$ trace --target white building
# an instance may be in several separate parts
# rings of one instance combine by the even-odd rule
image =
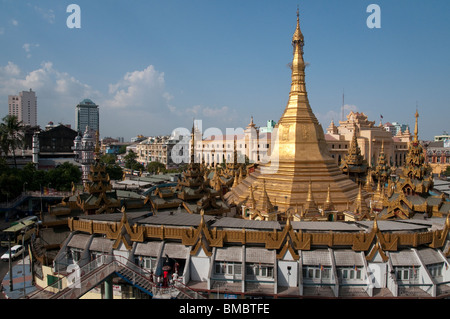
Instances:
[[[37,126],[37,98],[35,93],[30,87],[30,91],[23,91],[18,94],[20,95],[9,95],[8,98],[9,115],[13,115],[17,116],[18,120],[23,122],[23,124],[33,126]]]
[[[90,133],[89,127],[86,127],[83,137],[78,134],[74,141],[74,145],[73,149],[75,154],[75,161],[81,163],[82,169],[82,179],[83,183],[88,181],[88,178],[90,167],[94,162],[95,143],[95,139]]]

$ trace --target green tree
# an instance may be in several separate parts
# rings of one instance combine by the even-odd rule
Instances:
[[[144,166],[136,161],[137,155],[134,151],[130,150],[128,154],[125,156],[124,157],[125,163],[125,167],[131,169],[140,171],[145,169]]]
[[[448,177],[450,176],[450,166],[447,166],[445,172],[444,170],[443,174]]]
[[[64,163],[52,170],[48,171],[49,176],[48,177],[49,183],[51,183],[51,187],[58,190],[67,191],[71,190],[72,182],[76,184],[80,182],[81,177],[81,173],[80,169],[76,166],[68,162],[64,162]]]
[[[100,157],[100,160],[107,165],[112,164],[112,165],[116,164],[116,155],[112,154],[105,154]]]
[[[106,168],[106,171],[111,179],[114,180],[118,180],[122,178],[123,172],[121,167],[117,164],[116,163],[116,155],[112,154],[106,154],[102,156],[101,155],[100,161],[104,163]]]
[[[151,162],[147,164],[147,168],[146,168],[149,173],[155,174],[159,171],[162,172],[166,172],[166,168],[165,165],[159,162],[155,161],[156,162]]]
[[[2,144],[5,143],[5,146],[2,145],[2,149],[11,151],[13,155],[14,164],[17,169],[16,155],[15,157],[15,150],[23,145],[24,135],[24,127],[22,121],[18,120],[17,116],[13,115],[8,115],[3,118],[3,123],[0,124],[0,129],[2,137],[1,140]]]

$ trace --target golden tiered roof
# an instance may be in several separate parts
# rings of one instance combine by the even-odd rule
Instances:
[[[361,150],[358,144],[357,137],[357,127],[354,123],[353,134],[351,144],[347,154],[341,162],[340,167],[343,173],[348,174],[352,179],[352,180],[356,182],[361,179],[365,177],[368,169],[368,165],[361,154]]]
[[[381,183],[387,183],[389,179],[391,173],[391,169],[390,166],[387,161],[386,156],[384,152],[384,141],[383,139],[381,150],[378,159],[378,161],[373,173],[376,179],[381,181]]]
[[[383,188],[380,198],[385,208],[381,213],[380,218],[384,219],[395,218],[400,218],[404,219],[414,217],[417,213],[421,214],[425,217],[447,217],[450,213],[450,206],[443,195],[439,196],[434,196],[429,192],[433,187],[433,180],[428,166],[425,162],[425,158],[423,153],[423,149],[418,140],[418,119],[419,115],[416,110],[415,117],[415,123],[414,136],[413,140],[410,144],[404,167],[398,179],[395,183],[390,181],[388,185],[388,192],[385,197]]]

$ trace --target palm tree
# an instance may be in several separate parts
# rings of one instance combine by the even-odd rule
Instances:
[[[6,160],[8,153],[9,149],[9,145],[7,136],[6,132],[4,132],[3,128],[0,123],[0,154],[4,154]]]
[[[12,152],[15,166],[17,168],[16,158],[15,154],[15,150],[23,145],[24,135],[24,129],[23,122],[18,120],[17,116],[13,115],[8,115],[3,118],[3,123],[0,124],[1,139],[2,149],[7,151],[9,150]]]

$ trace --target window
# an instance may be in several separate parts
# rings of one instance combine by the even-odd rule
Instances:
[[[357,279],[361,279],[361,270],[356,266],[352,266],[354,267],[338,267],[337,270],[338,278],[340,278],[342,280],[348,280]]]
[[[76,263],[80,260],[80,259],[82,251],[81,249],[71,248],[70,252],[72,256],[72,258],[75,264]]]
[[[402,266],[404,267],[395,267],[395,271],[397,280],[401,281],[405,281],[412,282],[417,280],[418,278],[418,274],[417,267],[411,266],[412,267],[406,266]]]
[[[264,264],[247,264],[246,267],[246,275],[251,276],[261,277],[268,278],[273,278],[273,273],[274,269],[272,265]]]
[[[47,285],[49,286],[54,285],[53,288],[56,288],[61,289],[62,287],[62,280],[59,280],[61,279],[57,277],[52,275],[47,275]]]
[[[303,277],[306,279],[313,279],[311,280],[318,279],[330,279],[331,277],[331,267],[325,266],[327,267],[313,265],[315,266],[304,266],[303,269]]]
[[[427,268],[430,274],[433,278],[440,277],[442,277],[442,269],[444,264],[443,263],[439,263],[437,264],[432,264],[427,266]]]
[[[232,262],[218,261],[220,262],[215,262],[215,274],[230,275],[240,275],[241,273],[241,263],[239,262]]]

